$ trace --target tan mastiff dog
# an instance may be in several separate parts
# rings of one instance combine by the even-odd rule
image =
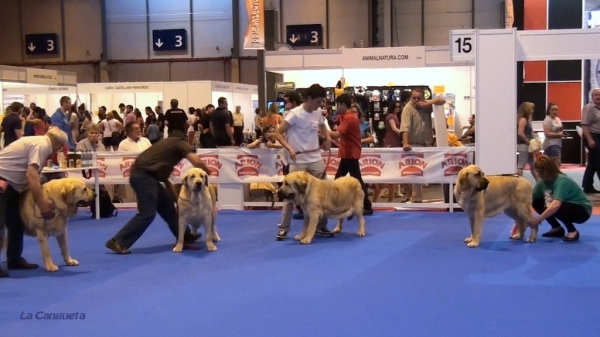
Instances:
[[[76,266],[80,263],[71,257],[68,249],[67,230],[67,225],[69,218],[77,213],[78,209],[77,204],[81,201],[90,202],[94,200],[96,196],[94,191],[86,187],[85,182],[72,178],[63,178],[49,181],[42,186],[43,194],[51,201],[55,208],[55,217],[51,219],[44,219],[34,201],[33,194],[27,191],[22,194],[20,202],[20,213],[24,226],[25,234],[37,237],[40,247],[46,270],[52,272],[57,271],[58,267],[53,262],[50,254],[48,242],[48,236],[55,236],[59,245],[65,263],[69,266]]]
[[[484,176],[484,172],[477,166],[469,165],[459,172],[454,189],[454,193],[457,201],[469,218],[471,229],[471,235],[464,240],[468,247],[479,247],[484,218],[494,217],[502,212],[517,222],[517,232],[511,236],[511,239],[520,240],[524,237],[526,228],[532,218],[532,185],[525,179],[518,176]],[[533,227],[527,242],[536,242],[538,227]]]
[[[357,215],[359,224],[359,228],[356,235],[361,237],[365,235],[365,221],[363,215],[363,206],[364,193],[358,180],[349,176],[341,177],[335,180],[322,180],[314,177],[305,171],[287,174],[277,192],[279,200],[291,202],[302,207],[305,213],[303,232],[294,238],[304,244],[310,244],[315,234],[319,218],[324,217],[338,219],[338,223],[333,232],[338,234],[342,229],[343,219],[352,215]]]

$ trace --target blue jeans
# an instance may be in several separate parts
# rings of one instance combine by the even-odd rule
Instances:
[[[146,172],[142,171],[131,171],[130,184],[136,195],[138,212],[114,237],[117,242],[126,247],[129,248],[138,240],[153,221],[157,212],[167,224],[176,239],[178,235],[178,217],[175,202],[169,195],[164,187],[156,179]],[[191,234],[188,227],[185,234],[187,240]]]

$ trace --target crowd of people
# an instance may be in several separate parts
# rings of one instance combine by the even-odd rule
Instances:
[[[115,111],[108,112],[102,107],[99,115],[100,123],[94,123],[82,104],[74,111],[69,96],[61,98],[59,107],[50,118],[44,110],[32,104],[27,111],[23,104],[16,102],[9,106],[0,130],[4,135],[4,146],[0,153],[0,233],[8,229],[7,261],[9,269],[34,269],[39,266],[28,262],[22,257],[24,228],[19,212],[19,196],[25,189],[31,190],[42,217],[51,218],[55,215],[51,201],[42,194],[42,170],[46,162],[58,152],[76,149],[98,151],[106,149],[141,152],[131,169],[130,184],[137,195],[138,212],[117,234],[106,242],[106,247],[119,254],[127,254],[158,213],[167,223],[173,234],[177,238],[176,193],[169,179],[175,165],[184,158],[210,174],[209,169],[195,154],[194,138],[198,139],[202,147],[232,146],[245,144],[251,148],[280,148],[287,163],[283,173],[304,171],[320,179],[326,179],[326,171],[320,151],[330,149],[336,138],[340,162],[336,178],[349,174],[360,182],[366,192],[366,187],[362,180],[359,163],[362,148],[374,141],[360,106],[344,93],[336,98],[337,120],[330,126],[322,109],[326,95],[325,89],[316,83],[306,91],[304,99],[296,91],[286,94],[286,111],[281,117],[275,108],[264,116],[257,111],[258,126],[262,128],[258,139],[247,142],[238,134],[244,127],[239,108],[234,114],[228,111],[226,98],[220,98],[216,109],[210,105],[200,111],[197,119],[190,120],[185,111],[179,109],[177,100],[171,100],[171,108],[163,115],[157,106],[156,111],[146,108],[146,120],[131,106],[120,106],[124,119]],[[545,220],[551,225],[551,230],[545,233],[544,237],[560,237],[567,242],[579,241],[579,233],[573,224],[585,223],[591,216],[592,207],[584,192],[573,180],[562,173],[550,146],[560,146],[551,141],[548,153],[531,162],[529,155],[523,157],[531,166],[538,181],[533,191],[533,207],[538,215],[529,225],[538,226]],[[407,152],[416,146],[433,146],[432,106],[444,104],[444,98],[424,99],[423,91],[416,89],[402,102],[396,102],[391,114],[386,117],[392,135],[384,139],[385,145],[401,147]],[[600,117],[600,90],[595,90],[592,103],[586,107],[582,122],[586,144],[590,152],[590,162],[587,168],[593,173],[598,173],[597,139],[596,126]],[[532,105],[524,103],[519,109],[518,125],[520,144],[529,145],[532,139],[530,121]],[[276,240],[285,240],[291,227],[293,204],[284,203]],[[563,131],[556,127],[556,109],[549,105],[547,129],[558,134]],[[168,128],[167,139],[144,137],[153,133],[154,126]],[[319,221],[317,236],[332,237],[333,233],[327,229],[327,218]],[[192,245],[200,236],[186,231],[185,245]],[[374,213],[365,192],[364,206],[365,216]],[[0,268],[0,277],[7,277],[8,273]],[[124,123],[125,137],[119,135]],[[198,137],[188,137],[198,131]]]

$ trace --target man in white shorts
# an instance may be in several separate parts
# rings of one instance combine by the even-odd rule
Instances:
[[[289,111],[284,118],[284,122],[277,129],[275,135],[276,140],[283,145],[288,152],[290,161],[289,172],[305,171],[314,176],[321,179],[326,179],[325,166],[322,160],[318,137],[319,129],[323,135],[327,135],[323,145],[324,150],[329,150],[331,142],[320,107],[326,97],[326,90],[318,84],[312,84],[305,93],[305,103]],[[293,207],[292,203],[285,203],[282,210],[282,218],[276,238],[279,242],[285,240],[290,229]],[[327,218],[321,218],[319,222],[316,236],[333,237],[333,235],[327,228]]]

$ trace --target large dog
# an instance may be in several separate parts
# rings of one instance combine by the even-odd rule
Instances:
[[[303,231],[294,238],[304,244],[309,244],[314,237],[319,219],[323,217],[338,219],[338,223],[333,232],[338,233],[342,230],[343,219],[354,214],[358,217],[359,226],[357,236],[365,236],[365,221],[363,215],[363,206],[364,193],[358,180],[349,176],[342,177],[332,181],[318,179],[306,172],[301,171],[287,174],[277,192],[279,200],[291,202],[302,207],[305,213]]]
[[[454,189],[454,193],[458,202],[469,218],[471,229],[471,236],[464,240],[468,247],[479,247],[484,218],[493,217],[502,212],[517,222],[517,232],[511,236],[511,239],[520,240],[524,237],[526,229],[532,218],[532,186],[526,179],[516,176],[485,176],[483,171],[478,166],[470,165],[461,170],[458,175]],[[538,227],[532,227],[530,235],[526,242],[536,242]]]
[[[24,226],[26,235],[37,237],[40,247],[46,270],[51,272],[58,271],[58,266],[53,263],[49,249],[48,240],[48,236],[55,236],[59,245],[65,263],[69,266],[76,266],[80,263],[71,257],[68,248],[67,229],[67,225],[69,218],[77,213],[78,209],[77,204],[82,201],[86,202],[90,202],[94,200],[96,196],[94,191],[86,187],[85,183],[79,180],[72,178],[60,179],[52,180],[41,186],[45,197],[48,198],[55,208],[55,217],[51,219],[44,219],[41,214],[39,208],[35,203],[33,195],[30,191],[26,191],[21,195],[20,204],[20,213]]]
[[[185,173],[182,179],[182,186],[179,194],[178,205],[179,228],[177,244],[173,249],[174,252],[182,252],[184,244],[184,234],[189,223],[193,231],[197,231],[199,227],[204,226],[206,245],[207,250],[212,252],[218,250],[214,243],[221,240],[217,232],[216,223],[216,195],[214,187],[208,183],[208,176],[206,172],[198,168],[192,168]]]

